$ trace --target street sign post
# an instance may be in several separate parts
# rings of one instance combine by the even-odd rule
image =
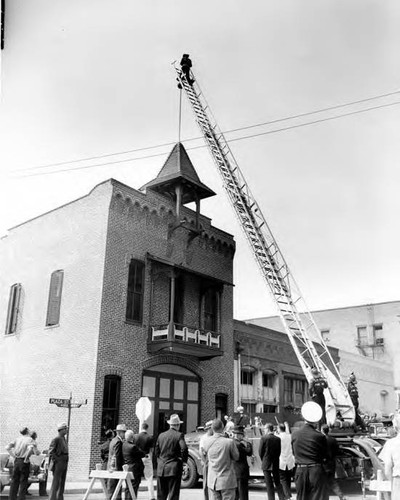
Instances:
[[[67,443],[68,443],[69,437],[70,431],[69,433],[71,414],[71,409],[74,408],[78,408],[82,406],[87,404],[87,399],[83,400],[79,400],[73,401],[72,397],[72,393],[71,391],[69,399],[63,398],[50,398],[49,400],[49,404],[54,404],[59,407],[66,408],[68,408],[68,421],[67,425],[68,425]]]
[[[152,409],[152,405],[151,402],[148,397],[140,397],[136,404],[136,415],[140,422],[141,423],[145,421],[151,414]]]

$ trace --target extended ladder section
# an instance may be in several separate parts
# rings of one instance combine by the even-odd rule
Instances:
[[[328,388],[325,392],[327,422],[333,425],[338,409],[345,421],[353,423],[356,414],[346,386],[342,380],[336,365],[306,304],[257,202],[252,194],[228,144],[213,115],[197,82],[192,85],[189,84],[179,68],[175,67],[179,87],[184,90],[193,110],[198,124],[217,167],[223,180],[223,184],[243,230],[251,247],[262,274],[276,303],[280,318],[308,382],[313,378],[311,371],[313,366],[317,367],[321,374],[328,381]],[[321,346],[317,349],[313,342],[317,343]]]

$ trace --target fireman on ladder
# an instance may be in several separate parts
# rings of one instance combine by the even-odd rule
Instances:
[[[309,389],[309,393],[313,401],[317,403],[321,407],[322,411],[322,416],[320,424],[321,425],[326,423],[325,401],[324,390],[328,387],[327,382],[321,375],[317,368],[313,367],[311,371],[313,378],[310,383]]]
[[[182,72],[186,79],[189,84],[189,85],[193,85],[194,81],[194,80],[191,79],[190,74],[192,63],[191,59],[189,58],[189,54],[183,54],[180,64],[182,69]]]
[[[361,427],[362,430],[365,430],[365,425],[363,420],[360,415],[359,410],[359,395],[357,385],[357,380],[353,371],[349,377],[348,381],[347,388],[355,410],[355,424]]]

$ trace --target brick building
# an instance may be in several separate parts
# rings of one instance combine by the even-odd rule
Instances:
[[[247,415],[251,417],[259,416],[264,423],[269,422],[275,424],[277,419],[281,422],[287,421],[291,425],[300,419],[300,410],[303,403],[309,400],[309,386],[287,335],[279,331],[242,321],[234,320],[235,362],[235,401],[243,406]],[[338,348],[329,348],[330,352],[335,363],[339,363]],[[321,353],[321,347],[315,343],[316,350]]]
[[[139,191],[112,179],[97,185],[88,195],[15,227],[1,240],[0,321],[4,334],[0,336],[0,395],[1,447],[14,438],[21,426],[27,425],[37,430],[39,446],[45,449],[56,432],[56,423],[67,419],[67,410],[48,403],[50,398],[74,398],[88,402],[71,413],[70,449],[71,453],[70,476],[87,478],[88,466],[99,459],[98,442],[105,430],[123,422],[136,430],[135,404],[140,396],[148,396],[153,404],[149,430],[155,433],[162,431],[170,414],[176,411],[184,422],[183,431],[191,431],[204,420],[233,411],[233,306],[232,273],[235,244],[232,236],[212,226],[211,220],[200,213],[200,201],[215,194],[200,181],[183,146],[177,143],[156,178]],[[183,205],[195,202],[195,211]]]
[[[339,371],[345,381],[353,370],[357,377],[360,396],[360,410],[370,413],[388,414],[400,406],[400,344],[399,340],[400,328],[400,301],[387,302],[313,311],[313,316],[328,346],[338,348],[340,360]],[[279,317],[271,317],[251,319],[247,322],[283,332]]]

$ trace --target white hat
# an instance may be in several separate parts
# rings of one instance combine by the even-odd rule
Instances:
[[[118,424],[116,428],[116,431],[126,431],[127,429],[125,424]]]
[[[59,423],[57,427],[57,429],[58,431],[62,429],[66,429],[68,428],[67,423],[63,422],[61,423]]]
[[[181,421],[178,414],[172,414],[167,422],[170,425],[176,425],[184,423]]]
[[[304,403],[301,409],[301,413],[304,419],[308,422],[312,423],[316,423],[320,421],[322,417],[322,409],[319,404],[316,403],[312,401],[307,401],[309,402]]]

